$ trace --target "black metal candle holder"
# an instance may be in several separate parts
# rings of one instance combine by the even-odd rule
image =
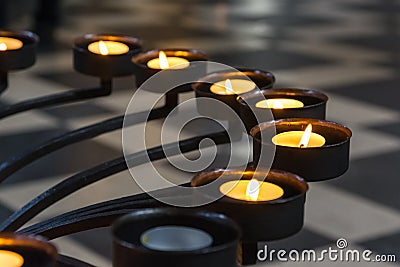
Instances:
[[[275,81],[275,77],[271,72],[255,69],[239,69],[239,71],[226,71],[216,72],[203,77],[196,83],[192,85],[197,97],[206,97],[220,101],[232,108],[239,115],[239,104],[237,100],[238,96],[237,94],[227,95],[219,95],[209,91],[212,85],[217,82],[228,79],[239,79],[248,80],[254,82],[256,86],[253,91],[257,91],[260,88],[268,88],[272,87]],[[232,117],[231,113],[222,112],[217,112],[211,102],[208,105],[207,102],[199,102],[197,106],[198,112],[203,115],[222,120],[228,120]]]
[[[255,126],[260,123],[257,119],[261,117],[267,110],[271,111],[275,120],[287,118],[306,118],[325,119],[326,109],[326,104],[329,98],[324,94],[314,90],[290,88],[262,88],[261,91],[255,91],[255,92],[242,95],[238,100],[240,108],[240,116],[248,132]],[[296,108],[284,108],[280,109],[268,108],[260,108],[255,106],[260,101],[268,99],[276,99],[278,98],[284,98],[297,100],[302,102],[305,106]]]
[[[349,143],[352,132],[347,128],[335,123],[319,120],[325,118],[327,96],[316,91],[284,88],[280,89],[270,89],[276,80],[271,72],[243,68],[239,72],[223,71],[207,74],[207,64],[196,64],[197,61],[207,61],[208,57],[198,50],[178,49],[162,50],[168,55],[187,59],[190,65],[185,68],[161,70],[149,68],[146,63],[159,56],[159,49],[140,54],[141,42],[135,38],[121,35],[101,34],[88,34],[74,40],[74,68],[79,72],[100,78],[100,86],[96,88],[75,90],[26,100],[0,109],[0,119],[21,112],[36,108],[77,101],[111,94],[113,77],[135,74],[138,87],[147,84],[143,89],[149,91],[167,93],[165,106],[152,110],[147,120],[163,118],[178,105],[178,93],[195,90],[196,96],[220,100],[233,110],[235,115],[239,114],[254,140],[254,161],[260,165],[261,150],[276,151],[273,167],[284,171],[255,168],[253,164],[244,169],[221,169],[200,173],[193,178],[191,186],[195,188],[196,195],[175,194],[175,187],[160,190],[159,196],[176,196],[192,201],[193,197],[206,198],[210,204],[194,209],[173,209],[145,194],[141,194],[107,201],[68,212],[22,229],[19,233],[45,236],[51,239],[87,230],[110,226],[118,217],[134,211],[114,224],[114,267],[137,266],[212,266],[236,267],[237,251],[242,264],[255,264],[257,257],[257,242],[283,238],[297,233],[303,226],[305,197],[308,185],[298,174],[310,181],[324,180],[339,176],[347,170],[349,161]],[[157,147],[108,161],[69,177],[32,200],[0,224],[0,231],[16,231],[40,212],[61,199],[86,186],[127,169],[127,162],[132,163],[130,167],[142,164],[149,158],[154,161],[178,152],[184,153],[197,149],[204,138],[210,138],[218,145],[235,140],[229,131],[178,141],[179,151],[174,144]],[[5,161],[0,168],[0,182],[32,161],[70,144],[91,138],[121,128],[123,124],[123,115],[85,127],[54,138]],[[150,246],[143,239],[147,230],[166,225],[197,228],[213,237],[211,242],[203,247],[190,250],[161,250]],[[54,266],[57,253],[55,249],[45,241],[37,238],[10,234],[0,235],[0,249],[12,251],[23,256],[27,263],[22,266]],[[37,36],[28,32],[0,31],[0,36],[14,38],[23,42],[23,47],[0,53],[0,94],[7,86],[7,71],[30,67],[34,63]],[[268,182],[283,188],[283,196],[267,201],[238,200],[221,193],[219,187],[227,181],[253,178]],[[302,130],[310,123],[314,126],[313,132],[325,136],[326,144],[321,147],[302,148],[274,145],[268,133]],[[305,107],[289,109],[266,109],[279,121],[260,120],[267,122],[257,125],[257,113],[251,105],[255,105],[257,97],[267,98],[290,98],[302,101]],[[210,89],[212,84],[227,79],[246,79],[255,83],[255,90],[245,94],[215,94]],[[200,114],[217,119],[228,120],[232,124],[231,116],[201,102],[197,107]],[[106,54],[97,47],[95,53],[90,45],[99,41],[123,43],[123,52]],[[58,254],[57,267],[90,267],[90,264]],[[158,73],[161,79],[160,86],[144,82]],[[140,113],[129,115],[139,118],[132,123],[143,122]],[[280,119],[288,117],[305,117],[314,119]],[[236,132],[234,137],[243,137],[242,129]],[[179,83],[183,78],[197,82]],[[2,238],[15,240],[1,243]],[[240,246],[237,250],[241,232],[243,232]],[[182,85],[170,87],[177,83]]]
[[[138,267],[158,266],[173,267],[196,267],[213,266],[236,267],[236,256],[240,235],[240,230],[237,224],[223,215],[214,213],[198,211],[191,211],[179,209],[165,208],[156,208],[152,209],[145,209],[131,213],[121,218],[115,222],[113,226],[114,246],[114,254],[113,267],[129,267],[133,264]],[[183,251],[166,251],[150,249],[143,245],[141,239],[144,232],[150,229],[162,226],[167,226],[190,227],[203,231],[212,237],[212,241],[211,245],[199,249]],[[178,236],[175,238],[182,238]]]
[[[220,198],[216,201],[204,207],[204,209],[225,214],[236,221],[240,225],[242,232],[243,256],[242,264],[254,264],[256,260],[256,252],[252,253],[257,247],[257,242],[274,240],[290,236],[298,232],[303,227],[304,210],[305,198],[308,187],[307,183],[300,177],[294,174],[278,170],[257,170],[253,167],[249,167],[244,171],[237,169],[218,169],[200,173],[192,179],[191,186],[198,188],[198,197],[204,197],[212,199]],[[219,189],[221,185],[229,181],[241,179],[249,180],[256,177],[259,181],[269,182],[280,187],[284,190],[283,196],[277,199],[268,201],[247,201],[234,199],[227,196],[223,196]],[[211,184],[211,187],[202,188],[202,186]],[[252,250],[251,254],[246,250]]]
[[[163,50],[153,50],[141,53],[132,58],[132,62],[135,64],[136,72],[136,84],[138,88],[148,79],[162,70],[150,68],[146,65],[150,60],[158,58],[160,51],[163,51],[167,57],[178,57],[186,59],[190,62],[201,61],[208,61],[208,56],[204,52],[193,49],[167,49]],[[189,80],[196,80],[200,77],[206,74],[206,65],[196,65],[195,69],[191,64],[189,67],[182,69],[168,69],[162,73],[163,74],[157,78],[161,80],[160,85],[164,79],[168,85],[168,81],[179,81],[184,77]],[[143,89],[155,92],[165,92],[169,89],[173,89],[173,92],[187,92],[192,90],[190,83],[173,88],[145,88]]]
[[[76,70],[86,74],[100,77],[100,86],[96,88],[81,89],[43,96],[36,98],[25,100],[18,103],[0,108],[0,119],[12,115],[25,111],[43,107],[51,106],[63,103],[68,103],[92,98],[105,96],[110,94],[112,89],[112,77],[134,74],[134,67],[130,60],[132,56],[139,52],[141,48],[141,42],[136,38],[119,35],[100,35],[88,34],[75,40],[74,51],[74,66]],[[89,45],[98,41],[106,41],[118,42],[127,47],[126,53],[105,55],[99,54],[89,51]],[[0,94],[7,83],[7,73],[0,70]],[[6,54],[19,51],[18,49],[4,52]],[[174,96],[170,96],[171,100],[166,102],[175,102]],[[27,44],[27,53],[33,49]],[[1,51],[0,56],[4,53]],[[1,61],[0,64],[5,63]]]
[[[38,236],[27,236],[9,233],[2,233],[0,236],[0,251],[5,251],[15,253],[20,256],[23,260],[23,267],[55,267],[57,256],[57,250],[52,244],[48,243],[45,239]]]
[[[134,37],[111,34],[87,34],[74,40],[74,44],[73,48],[74,52],[74,67],[76,71],[89,75],[100,77],[104,79],[110,79],[113,77],[125,76],[134,74],[135,69],[133,64],[131,62],[131,58],[141,51],[142,44],[140,40]],[[88,47],[90,44],[99,41],[110,41],[119,42],[128,46],[129,50],[125,53],[114,55],[113,54],[105,55],[94,53],[89,51]]]
[[[260,154],[262,150],[266,151],[270,151],[275,147],[275,155],[272,167],[289,171],[300,175],[308,181],[318,181],[330,179],[340,176],[348,169],[349,163],[349,155],[350,139],[352,134],[351,130],[346,127],[336,123],[322,120],[312,119],[293,118],[289,119],[284,119],[262,123],[251,129],[250,133],[253,138],[253,159],[257,164],[260,160]],[[273,134],[275,134],[271,127],[276,128],[276,134],[289,131],[304,131],[308,124],[312,124],[313,132],[322,135],[326,141],[322,147],[310,147],[304,148],[275,145],[272,142]],[[264,132],[263,141],[260,137],[262,132]]]
[[[22,47],[18,49],[12,50],[0,51],[0,92],[5,90],[8,86],[7,77],[7,73],[10,71],[28,68],[34,64],[36,59],[36,49],[39,39],[37,35],[31,32],[25,31],[14,31],[0,30],[0,37],[4,37],[13,38],[18,40],[22,42]]]

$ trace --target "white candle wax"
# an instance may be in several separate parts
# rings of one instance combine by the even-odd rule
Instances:
[[[146,231],[142,234],[140,239],[142,244],[146,247],[150,249],[161,251],[191,251],[200,249],[208,247],[212,244],[213,238],[209,234],[202,230],[190,227],[184,226],[179,226],[172,225],[168,226],[161,226],[152,228]]]

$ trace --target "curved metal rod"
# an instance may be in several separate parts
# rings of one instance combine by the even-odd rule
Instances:
[[[146,207],[155,206],[159,206],[162,204],[158,202],[149,202],[147,201],[155,199],[149,195],[145,193],[119,198],[98,203],[64,213],[57,216],[30,226],[19,231],[20,232],[29,232],[34,231],[41,228],[54,226],[55,223],[59,221],[60,222],[68,220],[75,218],[79,218],[83,216],[98,214],[106,212],[110,212],[121,209],[130,209],[143,208],[143,203],[152,204]],[[185,197],[180,190],[179,187],[186,187],[190,187],[190,183],[180,184],[178,187],[171,187],[152,191],[152,195],[157,195],[157,199],[165,199],[173,197]]]
[[[143,193],[120,198],[98,203],[71,211],[57,216],[46,221],[38,223],[28,228],[33,229],[36,227],[42,227],[47,224],[53,224],[54,221],[61,220],[66,220],[70,218],[78,217],[84,215],[102,213],[102,212],[111,211],[124,208],[125,209],[132,209],[137,207],[138,202],[143,201],[155,199],[159,200],[161,199],[180,198],[184,198],[188,197],[181,192],[181,187],[189,187],[192,185],[189,183],[185,183],[178,186],[155,190],[151,192],[151,195],[147,193]],[[189,197],[192,197],[191,193]]]
[[[93,214],[86,215],[76,218],[71,218],[68,220],[54,222],[54,223],[41,228],[33,229],[28,228],[22,231],[18,233],[29,235],[40,235],[45,237],[51,240],[60,237],[84,231],[98,228],[107,227],[111,225],[117,218],[121,216],[129,213],[135,210],[135,209],[127,209],[123,210],[119,210],[108,212]],[[155,205],[147,205],[140,203],[136,209],[143,209],[149,207],[155,207]]]
[[[113,131],[122,128],[124,119],[124,116],[119,116],[71,131],[51,139],[16,156],[14,156],[0,164],[0,183],[7,179],[11,175],[34,161],[48,154],[71,144],[95,137],[105,133]],[[166,95],[165,105],[162,107],[154,109],[150,112],[149,116],[146,119],[147,112],[143,112],[127,115],[133,117],[126,121],[129,121],[131,125],[142,122],[163,118],[171,111],[175,108],[178,103],[178,95],[175,93]]]
[[[135,195],[111,200],[103,202],[98,203],[74,210],[65,213],[49,219],[45,221],[40,222],[30,226],[19,231],[20,233],[37,231],[37,229],[41,229],[50,227],[54,226],[57,222],[61,222],[84,216],[92,215],[124,209],[128,210],[129,209],[143,208],[143,202],[149,205],[145,207],[156,206],[161,206],[162,204],[156,201],[154,202],[149,202],[149,200],[154,200],[151,196],[145,193]],[[181,198],[192,197],[192,195],[182,195],[182,191],[177,187],[171,187],[169,188],[161,189],[152,191],[152,196],[157,195],[157,199],[164,198],[162,199],[178,197]],[[190,183],[186,183],[179,186],[190,187]]]
[[[95,266],[77,259],[67,256],[59,254],[57,258],[57,266],[60,267],[95,267]]]
[[[112,131],[121,128],[124,116],[119,116],[117,117],[71,131],[51,139],[16,156],[11,157],[0,164],[0,183],[19,170],[34,161],[48,154],[71,144],[88,139],[93,138],[104,133]]]
[[[104,96],[110,95],[112,90],[112,80],[105,80],[101,79],[101,85],[99,88],[81,89],[74,90],[61,93],[53,94],[31,99],[27,100],[14,104],[3,107],[0,110],[0,119],[22,112],[33,109],[67,103]]]
[[[171,150],[170,154],[179,153],[175,148],[177,143],[173,143],[165,146],[160,146],[144,151],[138,152],[130,155],[126,158],[122,157],[109,161],[77,174],[61,182],[43,193],[31,201],[18,211],[17,211],[5,220],[0,226],[0,231],[15,231],[24,224],[39,213],[48,207],[61,199],[86,186],[127,169],[126,160],[131,162],[133,166],[137,166],[146,162],[148,157],[152,161],[164,158],[165,156],[164,150]],[[200,141],[207,137],[212,139],[217,144],[228,143],[230,140],[228,135],[225,131],[223,132],[197,137],[190,138],[185,140],[179,141],[180,153],[188,152],[198,148]]]
[[[65,213],[47,220],[30,226],[19,231],[18,232],[22,234],[35,234],[42,235],[50,239],[54,239],[63,236],[79,232],[97,228],[110,226],[114,220],[120,216],[139,209],[161,207],[168,205],[151,198],[143,200],[135,199],[135,195],[127,197],[106,201]],[[188,199],[192,197],[192,194],[178,195],[174,195],[176,187],[169,188],[158,190],[164,197],[175,198],[181,198]],[[182,186],[190,186],[190,184],[185,184]]]

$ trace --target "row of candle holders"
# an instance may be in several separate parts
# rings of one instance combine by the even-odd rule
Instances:
[[[264,70],[244,69],[237,71],[218,71],[207,75],[205,68],[191,69],[193,62],[208,61],[206,53],[190,49],[170,49],[142,52],[142,44],[139,39],[127,36],[106,34],[88,34],[74,40],[74,69],[85,74],[98,77],[103,81],[111,81],[114,77],[135,75],[138,88],[154,75],[163,71],[165,82],[173,81],[181,76],[193,76],[197,82],[176,87],[166,94],[194,91],[197,99],[205,97],[221,101],[231,108],[244,124],[244,131],[253,138],[253,160],[244,171],[236,169],[218,169],[201,172],[192,179],[191,186],[197,190],[195,197],[219,199],[205,206],[189,209],[168,208],[160,202],[159,208],[140,209],[119,219],[113,224],[114,246],[113,266],[117,267],[138,266],[209,266],[237,267],[237,255],[242,264],[253,264],[256,260],[257,242],[281,239],[297,233],[303,225],[305,199],[308,188],[307,182],[327,180],[340,176],[347,170],[349,162],[349,145],[351,132],[347,127],[324,120],[328,98],[325,94],[312,90],[288,88],[272,88],[275,81],[273,74]],[[4,267],[31,266],[55,266],[57,258],[56,248],[42,238],[6,233],[0,235],[0,265]],[[35,34],[28,32],[0,31],[0,92],[7,88],[7,73],[34,65],[38,38]],[[198,113],[232,123],[232,114],[217,110],[206,103],[199,101],[197,107]],[[261,155],[275,152],[270,171],[268,163]],[[213,190],[202,191],[202,186],[213,183]],[[162,92],[164,88],[144,88],[149,91]],[[262,119],[271,112],[270,120]]]

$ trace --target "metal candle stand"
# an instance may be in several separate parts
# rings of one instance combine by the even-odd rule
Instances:
[[[193,178],[190,185],[196,189],[196,194],[182,197],[212,198],[219,194],[220,199],[203,207],[191,209],[172,209],[144,194],[112,200],[75,210],[19,230],[24,236],[9,234],[0,234],[0,250],[4,248],[21,254],[26,260],[26,266],[53,266],[57,252],[48,242],[25,236],[32,234],[55,238],[82,231],[113,225],[114,243],[114,267],[131,266],[133,261],[138,266],[194,266],[217,265],[227,267],[235,267],[238,244],[241,231],[239,260],[243,265],[256,263],[257,242],[284,238],[298,232],[303,227],[305,197],[308,187],[303,177],[308,181],[316,181],[334,178],[345,172],[348,168],[351,131],[346,127],[319,119],[324,119],[327,99],[326,95],[310,90],[284,88],[270,89],[276,80],[271,72],[241,68],[240,72],[217,72],[198,79],[198,83],[179,86],[166,93],[165,106],[151,111],[148,120],[164,118],[178,103],[178,93],[194,90],[197,97],[206,97],[222,101],[240,116],[253,140],[254,162],[249,165],[244,172],[236,169],[219,169],[200,173]],[[74,69],[88,75],[100,77],[100,88],[82,89],[28,100],[0,109],[0,119],[10,115],[36,108],[82,100],[111,94],[113,77],[135,74],[138,87],[146,84],[146,80],[159,73],[164,81],[172,81],[182,75],[198,77],[206,73],[206,69],[192,68],[194,61],[205,61],[209,58],[203,53],[196,50],[180,49],[163,50],[167,56],[183,57],[191,63],[188,68],[163,71],[147,67],[147,61],[158,57],[159,49],[140,54],[142,43],[136,38],[120,35],[102,34],[88,34],[74,40]],[[90,184],[127,169],[126,160],[132,160],[139,166],[148,155],[152,161],[166,157],[164,150],[170,148],[160,146],[106,162],[70,177],[46,191],[11,216],[0,225],[0,231],[15,231],[40,212],[64,197]],[[121,128],[124,116],[120,116],[76,130],[50,140],[31,150],[4,162],[0,167],[0,182],[29,163],[62,147]],[[145,247],[138,240],[139,235],[154,226],[175,225],[195,227],[213,236],[213,243],[205,248],[188,251],[161,251]],[[269,201],[241,201],[222,195],[219,191],[220,185],[230,179],[231,174],[247,180],[254,177],[275,184],[283,189],[284,195],[277,199]],[[22,49],[0,52],[0,94],[7,86],[7,71],[30,67],[34,63],[37,35],[27,32],[0,31],[0,36],[17,38],[23,42]],[[314,127],[313,131],[326,137],[326,145],[316,148],[296,148],[273,145],[269,135],[267,140],[260,138],[262,131],[276,128],[277,133],[294,130],[303,130],[310,122]],[[251,107],[259,96],[265,98],[290,98],[302,101],[305,107],[292,109],[270,110],[277,121],[257,123]],[[219,95],[210,92],[210,84],[221,80],[243,78],[253,81],[262,90],[240,95]],[[128,52],[116,55],[91,53],[88,48],[89,44],[98,41],[116,41],[128,46]],[[230,139],[226,132],[182,140],[178,143],[181,153],[196,150],[204,137],[210,138],[217,144],[229,143]],[[256,167],[263,149],[270,150],[277,149],[272,171]],[[40,244],[33,256],[17,246],[5,247],[4,238],[12,240],[10,244],[17,244],[21,240],[31,241]],[[57,267],[88,267],[91,265],[72,258],[58,255]],[[197,108],[201,114],[230,122],[231,116],[220,112],[210,114],[210,107],[199,104]],[[160,190],[161,194],[169,196],[174,194],[174,187]],[[165,88],[148,88],[144,87],[145,91],[164,92]],[[202,190],[204,185],[212,185],[212,190]],[[120,216],[132,213],[116,221]],[[44,250],[46,257],[39,256]]]

